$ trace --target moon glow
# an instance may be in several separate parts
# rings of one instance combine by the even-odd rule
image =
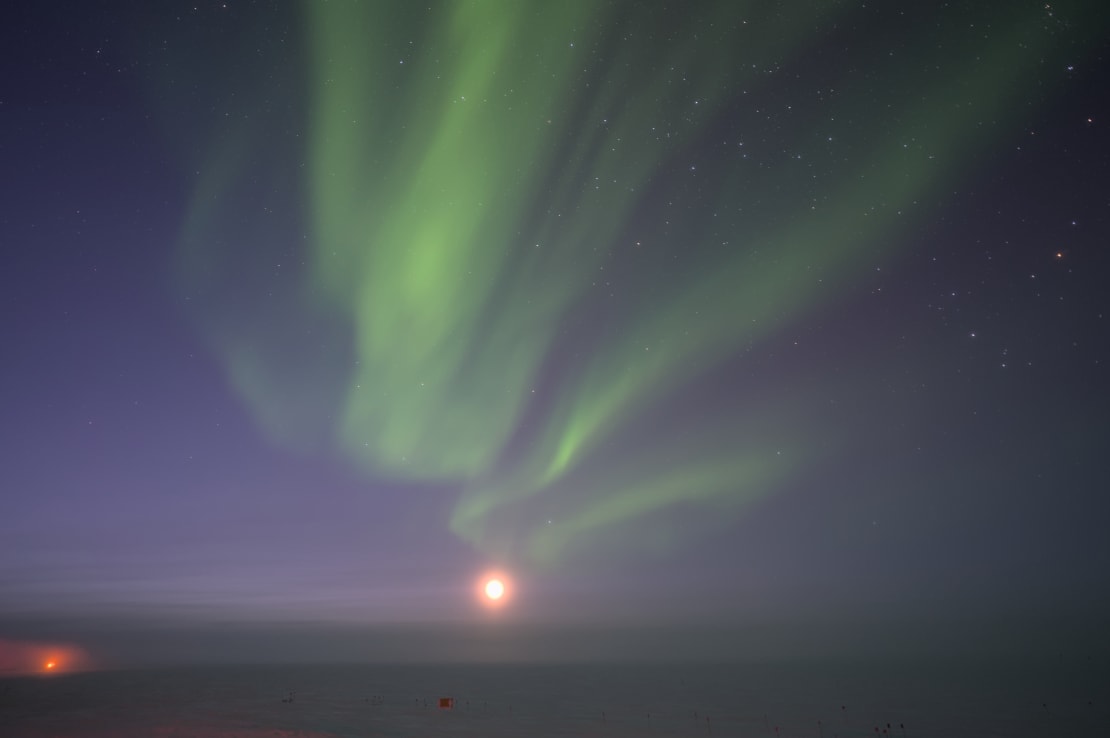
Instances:
[[[473,596],[481,608],[493,612],[502,610],[517,597],[514,579],[508,575],[504,569],[498,568],[491,568],[481,573],[481,575],[473,580]]]
[[[504,585],[502,581],[496,578],[494,578],[487,581],[484,590],[486,596],[491,600],[499,600],[504,594]]]

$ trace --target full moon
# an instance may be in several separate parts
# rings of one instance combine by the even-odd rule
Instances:
[[[504,595],[504,585],[500,579],[490,579],[486,584],[484,590],[487,597],[492,600],[498,600]]]
[[[499,568],[488,568],[473,580],[473,595],[480,606],[491,612],[503,610],[516,596],[516,591],[513,577],[509,575],[505,569]]]

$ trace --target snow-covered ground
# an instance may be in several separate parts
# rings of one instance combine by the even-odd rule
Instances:
[[[95,736],[178,738],[320,738],[334,736],[600,736],[611,738],[642,736],[814,736],[932,736],[941,737],[1081,735],[1107,734],[1110,718],[1108,680],[1061,665],[1023,669],[862,665],[847,666],[651,665],[476,666],[307,666],[215,667],[92,673],[0,680],[0,735],[16,738]],[[440,709],[439,697],[455,697],[454,709]]]

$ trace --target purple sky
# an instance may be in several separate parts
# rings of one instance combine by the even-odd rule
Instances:
[[[681,14],[626,3],[549,18],[533,7],[504,22],[518,45],[496,46],[489,20],[457,9],[347,11],[366,48],[326,35],[346,21],[289,5],[229,2],[151,8],[142,3],[67,3],[14,8],[2,26],[0,276],[0,640],[57,640],[89,646],[106,662],[210,658],[541,657],[599,654],[747,654],[831,650],[906,648],[996,633],[991,649],[1080,648],[1061,634],[1105,615],[1110,582],[1104,449],[1110,415],[1107,278],[1110,46],[1104,17],[1078,3],[870,9],[818,3],[798,20],[700,2]],[[541,78],[552,87],[473,122],[436,97],[442,84],[517,95]],[[514,599],[494,615],[476,601],[475,582],[492,567],[511,573]],[[329,99],[327,73],[350,87],[352,144],[333,153],[343,101]],[[469,193],[499,194],[470,231]],[[353,175],[332,189],[320,171],[348,160]],[[359,245],[346,258],[328,256],[335,231]],[[522,129],[514,106],[553,106]],[[426,402],[414,382],[426,369],[438,395]],[[575,29],[549,48],[536,28]],[[389,68],[343,66],[363,52]],[[473,35],[450,42],[448,16]],[[346,193],[366,202],[335,216]],[[487,245],[486,235],[502,233],[514,246]],[[362,382],[386,399],[359,400]],[[687,632],[663,645],[651,634]]]

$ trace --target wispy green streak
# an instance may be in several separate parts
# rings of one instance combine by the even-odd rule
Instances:
[[[702,510],[715,520],[733,520],[752,503],[786,486],[818,453],[805,432],[807,411],[788,392],[747,406],[732,400],[699,416],[672,418],[704,376],[802,320],[896,251],[898,229],[913,225],[921,203],[963,171],[965,153],[989,141],[1021,97],[1021,84],[1052,41],[1037,10],[998,21],[987,37],[971,36],[945,50],[953,75],[919,74],[913,48],[887,68],[843,71],[843,94],[807,89],[789,65],[828,41],[842,4],[822,1],[789,18],[762,3],[708,2],[663,22],[629,4],[468,1],[431,4],[305,2],[307,90],[287,92],[302,105],[306,128],[293,150],[280,149],[253,118],[230,127],[211,149],[182,238],[181,279],[237,389],[274,440],[295,445],[334,443],[371,477],[442,481],[462,490],[449,525],[455,533],[493,556],[556,567],[593,542],[631,537],[639,525],[677,546],[699,526],[660,522],[669,511]],[[246,186],[266,193],[267,157],[296,182],[276,184],[304,236],[291,237],[277,225],[228,205]],[[782,136],[780,148],[807,151],[830,130],[858,143],[834,165],[815,174],[759,137]],[[830,95],[818,117],[779,126],[765,122],[792,107],[775,99],[778,84],[797,94]],[[718,147],[724,163],[681,179],[686,157]],[[766,163],[740,159],[738,144],[747,129]],[[913,94],[879,95],[906,82]],[[274,256],[269,241],[296,246]]]

